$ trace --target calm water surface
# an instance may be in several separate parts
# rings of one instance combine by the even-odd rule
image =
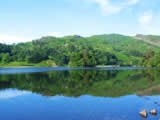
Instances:
[[[154,108],[158,109],[158,115],[156,116],[149,115],[147,119],[152,120],[158,120],[160,117],[160,70],[156,69],[130,68],[72,68],[58,67],[56,68],[0,68],[0,115],[2,120],[141,120],[145,119],[139,116],[139,112],[144,109],[150,110]]]

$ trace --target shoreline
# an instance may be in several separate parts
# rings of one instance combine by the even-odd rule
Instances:
[[[83,67],[79,67],[65,66],[33,66],[35,65],[31,66],[6,66],[8,65],[4,66],[6,65],[2,66],[0,64],[0,68],[34,68],[45,67],[43,68],[47,67],[45,68],[50,67],[54,67],[52,68],[60,67],[64,67],[77,68],[120,68],[124,67],[128,68],[126,67],[139,68],[151,68],[149,67],[135,66],[117,66],[119,65],[115,66],[116,65],[112,66],[113,65],[105,66],[97,66],[89,67],[85,67],[81,66]]]

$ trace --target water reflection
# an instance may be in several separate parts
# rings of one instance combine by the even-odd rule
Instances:
[[[108,70],[86,69],[81,69],[79,70],[74,70],[54,71],[48,72],[32,73],[10,74],[1,74],[0,77],[0,90],[3,90],[9,88],[14,88],[20,90],[30,91],[34,93],[40,94],[44,96],[53,96],[60,95],[74,97],[78,97],[82,95],[100,96],[105,97],[118,97],[138,93],[136,94],[140,96],[149,95],[155,95],[160,94],[160,83],[159,79],[160,77],[159,70],[148,69],[136,70]]]
[[[8,89],[6,90],[0,91],[0,99],[7,99],[16,97],[26,95],[31,93],[26,91],[21,91],[13,89]]]
[[[69,69],[55,68],[57,69],[62,69],[53,71],[47,72],[47,68],[39,69],[41,68],[29,68],[25,69],[21,68],[22,69],[18,69],[18,74],[16,69],[11,69],[7,72],[3,69],[3,73],[0,74],[0,96],[1,120],[52,120],[50,119],[58,120],[136,120],[144,120],[139,116],[139,112],[145,108],[148,112],[155,107],[158,111],[158,116],[155,117],[151,115],[148,116],[148,119],[157,120],[160,114],[160,95],[159,97],[160,91],[160,71],[155,69],[137,69],[131,70],[131,68],[125,70],[109,69],[105,68],[97,69]],[[34,73],[30,72],[33,71]]]

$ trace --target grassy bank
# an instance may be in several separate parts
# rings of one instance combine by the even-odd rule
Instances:
[[[98,65],[95,67],[120,67],[120,65]]]
[[[30,67],[34,66],[34,64],[23,62],[11,62],[9,63],[0,63],[0,67]]]
[[[39,63],[34,63],[20,62],[16,62],[4,63],[0,63],[0,67],[56,67],[56,65],[53,61],[49,60],[45,61],[43,61]]]

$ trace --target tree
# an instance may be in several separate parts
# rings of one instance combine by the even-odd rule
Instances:
[[[4,63],[9,63],[11,60],[10,54],[8,53],[5,53],[1,54],[1,62]]]

